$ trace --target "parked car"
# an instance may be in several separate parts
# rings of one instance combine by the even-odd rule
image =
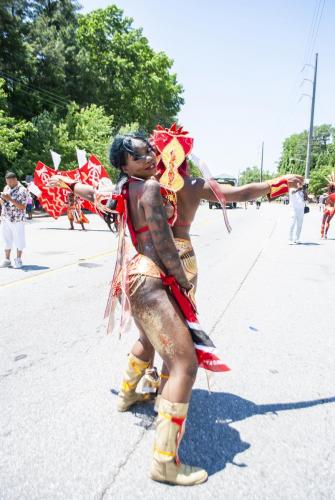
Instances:
[[[237,181],[238,180],[233,177],[232,177],[224,175],[213,178],[220,184],[223,184],[227,186],[227,187],[231,186],[235,186],[237,185]],[[219,202],[213,202],[209,201],[209,209],[217,208],[221,208],[221,206]],[[228,208],[236,208],[237,205],[235,201],[231,203],[227,203],[226,206]]]

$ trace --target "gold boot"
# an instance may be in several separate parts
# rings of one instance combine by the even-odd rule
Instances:
[[[153,397],[149,394],[136,393],[136,387],[143,376],[150,363],[141,360],[131,353],[128,356],[127,368],[125,372],[120,391],[119,392],[117,402],[117,408],[119,412],[125,412],[134,404],[150,400]]]
[[[151,394],[153,398],[155,398],[157,394],[158,390],[160,386],[160,378],[158,374],[157,369],[156,367],[152,367],[146,369],[144,374],[142,388],[142,392],[145,393]]]
[[[188,403],[172,403],[161,396],[159,402],[159,410],[157,420],[156,432],[154,448],[154,455],[150,475],[151,479],[161,482],[179,485],[188,486],[200,484],[206,481],[208,477],[207,472],[200,468],[182,464],[180,463],[178,455],[178,448],[184,432],[184,427],[189,405]]]

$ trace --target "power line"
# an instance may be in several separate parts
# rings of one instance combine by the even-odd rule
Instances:
[[[303,70],[308,66],[313,66],[310,64],[311,55],[313,52],[319,31],[321,21],[325,5],[325,0],[317,0],[313,12],[312,18],[305,45],[302,66],[303,64]],[[274,125],[280,135],[282,135],[282,130],[284,125],[291,121],[298,110],[298,104],[301,99],[301,95],[298,101],[295,99],[298,83],[301,76],[300,70],[295,80],[292,90],[289,94],[288,101],[289,113],[278,114],[278,117]]]
[[[0,76],[3,76],[5,79],[13,81],[22,85],[27,88],[36,92],[41,93],[40,98],[54,105],[61,107],[65,109],[70,102],[48,91],[39,88],[31,84],[26,83],[20,79],[10,74],[0,70]],[[21,87],[21,91],[26,92],[22,89]],[[51,94],[49,95],[42,95],[45,94]]]
[[[311,47],[309,54],[309,56],[307,61],[310,62],[311,60],[312,55],[314,51],[315,44],[318,36],[319,30],[325,4],[325,0],[323,0],[322,6],[320,12],[316,27],[316,28],[312,42]]]
[[[312,49],[312,45],[316,28],[318,21],[321,4],[324,0],[317,0],[314,11],[312,21],[310,27],[309,34],[307,38],[304,56],[303,64],[309,63],[310,59],[309,55]]]

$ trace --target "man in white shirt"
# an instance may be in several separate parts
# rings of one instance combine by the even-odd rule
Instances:
[[[0,264],[2,268],[11,266],[11,262],[10,258],[12,247],[15,246],[18,254],[14,260],[14,268],[18,269],[22,267],[22,252],[25,246],[25,213],[28,196],[28,192],[26,188],[19,183],[16,174],[9,171],[6,175],[6,185],[0,197],[0,203],[2,204],[1,221],[1,230],[4,243],[5,253],[5,258]]]
[[[289,244],[300,244],[300,236],[302,228],[304,215],[305,201],[307,199],[307,195],[304,187],[301,187],[297,189],[289,189],[289,204],[291,215],[290,227],[289,236]]]

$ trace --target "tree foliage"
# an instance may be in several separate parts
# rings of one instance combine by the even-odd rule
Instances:
[[[309,186],[309,192],[315,195],[315,196],[319,196],[325,192],[328,184],[327,177],[332,172],[333,168],[330,166],[322,166],[322,167],[314,169],[311,174]]]
[[[6,107],[1,109],[1,140],[0,177],[9,166],[17,169],[20,175],[31,174],[38,158],[50,164],[50,148],[62,154],[64,164],[70,165],[75,159],[75,147],[80,148],[97,155],[103,163],[107,163],[108,144],[111,136],[128,124],[136,122],[140,130],[149,131],[159,122],[163,125],[171,125],[183,104],[182,88],[171,69],[173,62],[164,52],[155,52],[150,46],[141,29],[134,29],[132,19],[124,16],[123,11],[114,5],[82,15],[78,0],[1,0],[0,5],[0,76],[4,81],[3,87],[6,94]]]
[[[335,170],[335,145],[334,141],[335,133],[335,128],[329,123],[314,127],[312,148],[311,167],[309,190],[311,194],[319,195],[325,190],[327,183],[326,176],[333,170]],[[306,160],[308,135],[306,130],[298,134],[294,134],[284,140],[278,171],[280,174],[291,173],[298,173],[304,176]]]
[[[33,125],[25,120],[19,120],[8,115],[7,97],[3,87],[5,82],[0,78],[0,177],[2,177],[5,171],[16,158],[23,146],[23,139],[28,132],[33,130]],[[3,179],[1,179],[2,183]]]
[[[112,112],[116,129],[127,123],[138,122],[141,127],[151,129],[159,122],[171,121],[178,111],[183,101],[181,97],[182,87],[176,82],[176,75],[170,73],[172,62],[163,52],[155,53],[142,33],[142,29],[133,29],[132,24],[132,19],[124,17],[122,12],[117,6],[113,5],[105,9],[99,9],[87,15],[79,17],[79,25],[77,33],[77,40],[80,47],[79,56],[81,68],[90,68],[90,71],[83,71],[83,77],[79,85],[79,92],[84,103],[92,102],[92,96],[97,104],[105,107],[107,113]]]
[[[189,172],[192,177],[201,177],[203,176],[201,172],[197,166],[193,161],[189,159],[188,162],[189,168]]]
[[[239,185],[242,185],[251,183],[256,182],[260,182],[261,176],[261,172],[259,167],[255,166],[251,167],[248,167],[240,173],[239,178]],[[263,171],[262,179],[265,180],[273,177],[275,176],[268,171]]]
[[[279,173],[285,174],[294,172],[303,175],[305,171],[308,135],[307,131],[304,131],[298,134],[294,134],[284,140],[283,146],[278,169]],[[315,168],[318,168],[327,164],[332,161],[329,155],[332,149],[332,143],[334,136],[335,129],[330,124],[324,124],[314,128],[312,148],[311,171]]]

